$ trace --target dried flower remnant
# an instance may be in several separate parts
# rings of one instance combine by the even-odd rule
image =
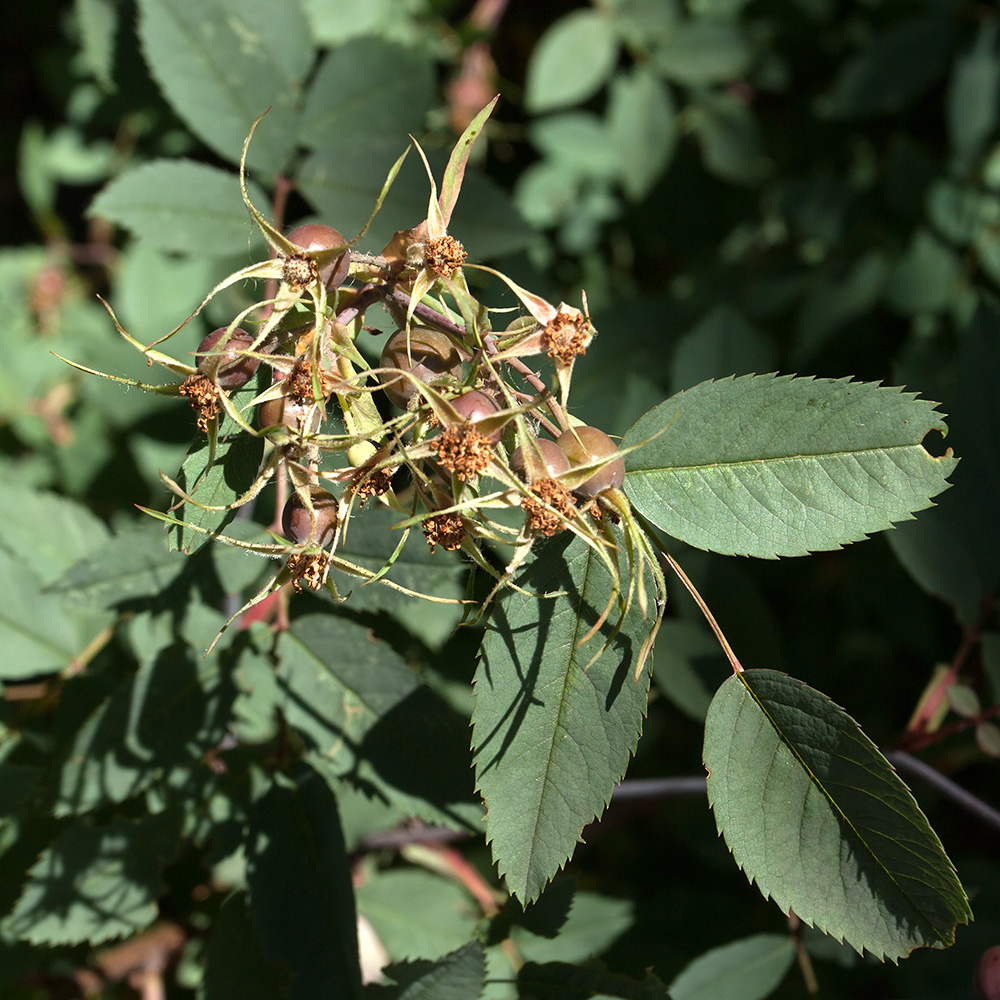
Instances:
[[[319,274],[316,262],[306,254],[296,254],[284,258],[282,266],[282,279],[295,290],[303,290],[313,285],[318,279]]]
[[[221,406],[218,390],[209,378],[204,375],[198,373],[188,376],[178,388],[178,392],[189,400],[190,405],[198,414],[196,425],[203,432],[207,432],[209,424],[218,416]]]
[[[351,490],[362,508],[368,499],[385,494],[390,488],[392,476],[395,470],[391,468],[383,468],[372,471],[368,471],[364,469],[357,470],[351,481]]]
[[[423,532],[433,553],[437,544],[447,550],[459,549],[466,534],[465,524],[461,516],[455,513],[433,515],[423,521]]]
[[[325,581],[329,566],[329,555],[325,552],[313,552],[311,553],[295,553],[288,558],[287,568],[291,575],[291,583],[297,593],[302,593],[303,586],[317,591]]]
[[[315,367],[311,362],[303,361],[295,365],[287,377],[287,395],[296,403],[313,403],[318,401],[315,395],[314,376]],[[331,391],[333,380],[326,372],[318,371],[318,379],[324,398]]]
[[[441,277],[450,278],[462,267],[468,255],[462,244],[449,234],[427,240],[425,247],[424,265],[431,272]]]
[[[440,465],[463,481],[472,479],[488,467],[493,457],[493,450],[490,439],[469,423],[454,425],[448,428],[432,442],[432,448],[436,451]]]
[[[551,536],[566,527],[565,518],[572,516],[575,511],[575,505],[571,494],[555,480],[550,478],[539,480],[531,486],[531,491],[539,498],[523,497],[521,504],[527,515],[527,524],[530,529],[545,536]]]
[[[593,329],[588,317],[577,311],[572,312],[561,310],[546,323],[543,333],[542,343],[549,357],[556,359],[564,364],[568,364],[577,356],[584,354],[593,337]]]

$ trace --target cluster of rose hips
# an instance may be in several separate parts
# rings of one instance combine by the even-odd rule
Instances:
[[[428,218],[413,229],[398,232],[380,254],[358,253],[339,231],[324,225],[302,225],[283,236],[243,196],[273,250],[272,258],[232,274],[206,298],[241,280],[266,281],[267,295],[198,345],[196,368],[144,346],[147,357],[186,377],[175,389],[194,406],[201,431],[216,436],[224,411],[242,432],[265,437],[270,446],[254,485],[229,508],[251,501],[275,472],[287,473],[292,489],[279,519],[284,540],[270,546],[231,542],[286,561],[267,592],[284,583],[333,590],[330,567],[370,579],[385,576],[353,565],[338,553],[351,518],[368,502],[382,503],[400,513],[399,529],[421,528],[430,546],[461,550],[495,579],[493,593],[510,580],[538,538],[570,530],[594,549],[617,583],[627,576],[629,585],[616,591],[623,615],[635,585],[645,613],[644,569],[653,569],[662,606],[662,577],[622,492],[625,464],[614,442],[599,428],[582,425],[568,414],[568,398],[575,359],[584,353],[595,332],[585,312],[563,303],[557,308],[490,268],[478,268],[502,279],[529,313],[497,331],[493,313],[472,294],[465,279],[467,253],[446,230],[471,142],[458,144],[439,199],[432,177]],[[386,309],[397,329],[385,339],[377,365],[355,346],[369,307]],[[271,381],[248,402],[234,403],[233,394],[257,375],[262,365],[270,368]],[[548,360],[554,370],[546,377],[525,362],[533,356]],[[496,543],[514,547],[510,559],[497,566]],[[164,476],[182,503],[198,501]],[[622,531],[629,534],[630,544],[620,545]]]

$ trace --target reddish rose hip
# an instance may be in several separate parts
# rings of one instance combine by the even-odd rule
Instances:
[[[262,402],[257,409],[257,422],[261,429],[277,426],[284,426],[313,434],[319,429],[320,415],[318,407],[309,403],[297,403],[286,396],[279,396]]]
[[[618,454],[618,450],[611,438],[598,428],[583,425],[569,429],[561,434],[556,443],[569,460],[573,468]],[[619,457],[596,472],[573,490],[581,497],[592,498],[607,489],[621,487],[624,481],[625,473],[624,461]]]
[[[1000,946],[994,946],[983,953],[977,966],[974,979],[974,989],[979,1000],[1000,1000]]]
[[[253,377],[259,366],[259,359],[242,353],[250,347],[254,339],[247,331],[237,327],[226,337],[228,327],[219,327],[204,338],[197,349],[198,359],[197,365],[199,372],[211,378],[214,370],[216,383],[223,389],[237,389],[242,387]]]
[[[460,380],[462,376],[462,359],[454,342],[444,333],[427,328],[412,327],[408,339],[405,329],[397,331],[389,338],[382,351],[380,367],[400,369],[411,373],[423,382],[429,382],[445,374]],[[417,388],[408,378],[383,372],[379,377],[386,395],[398,408],[405,409],[412,398],[419,393]]]
[[[537,479],[553,478],[557,477],[570,468],[570,462],[560,447],[553,441],[546,439],[537,439],[535,443],[542,456],[543,470],[536,469],[534,477],[529,474],[523,448],[519,447],[515,450],[510,460],[510,469],[522,480],[529,483]]]
[[[332,540],[339,520],[337,498],[323,488],[314,486],[309,489],[313,509],[311,513],[299,493],[292,493],[285,505],[282,515],[282,526],[285,536],[294,543],[299,544],[313,543],[325,548]]]
[[[296,227],[288,234],[287,239],[305,252],[325,250],[344,245],[347,241],[340,232],[329,226],[318,224],[307,224]],[[329,290],[336,288],[347,278],[350,264],[350,253],[346,249],[343,254],[319,269],[319,277]]]
[[[492,397],[478,390],[470,390],[450,400],[451,404],[466,423],[476,424],[480,421],[497,413],[500,408]],[[502,427],[488,434],[480,430],[492,443],[498,442],[502,436]]]

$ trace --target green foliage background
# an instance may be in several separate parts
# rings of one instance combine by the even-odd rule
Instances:
[[[397,965],[397,986],[366,987],[371,996],[436,998],[497,997],[635,996],[806,997],[785,917],[737,872],[703,795],[619,796],[556,881],[525,913],[499,890],[499,913],[483,909],[457,875],[467,862],[481,883],[499,889],[476,800],[468,733],[479,634],[454,628],[455,613],[368,587],[337,612],[316,597],[298,598],[277,648],[263,625],[232,632],[209,659],[201,653],[266,567],[229,548],[171,553],[158,524],[133,509],[168,503],[158,472],[179,469],[193,435],[191,412],[178,401],[81,376],[53,354],[124,377],[149,378],[95,299],[104,295],[135,338],[147,343],[179,323],[223,275],[262,256],[233,176],[247,128],[268,105],[248,162],[256,205],[269,205],[278,176],[294,180],[285,220],[317,219],[354,235],[411,132],[441,170],[467,92],[473,111],[501,94],[451,227],[470,252],[555,302],[587,292],[599,336],[575,371],[576,414],[618,435],[665,397],[710,378],[780,371],[899,384],[941,402],[959,465],[936,507],[871,541],[801,559],[749,560],[674,548],[747,666],[787,671],[844,706],[881,748],[905,744],[908,721],[941,663],[960,665],[920,758],[995,807],[1000,734],[987,721],[1000,701],[1000,518],[1000,313],[1000,15],[992,6],[956,0],[609,0],[592,4],[499,4],[496,23],[477,24],[468,4],[432,1],[79,0],[23,6],[13,13],[4,82],[0,368],[0,673],[5,691],[0,732],[0,993],[19,998],[53,997],[110,942],[167,920],[185,931],[166,979],[169,997],[361,996],[351,961],[356,905]],[[1000,941],[1000,831],[916,779],[914,792],[957,867],[977,917],[950,948],[883,965],[807,929],[801,935],[825,997],[968,997],[978,954]],[[677,586],[655,651],[650,706],[628,779],[700,776],[707,704],[730,671],[694,605]],[[411,155],[362,249],[374,250],[426,214],[426,179]],[[462,565],[415,545],[399,565],[449,597],[462,593]],[[460,835],[451,854],[383,836],[412,816]],[[236,289],[213,302],[186,349],[250,302]],[[376,567],[395,544],[376,522],[350,541]],[[508,654],[494,632],[479,665],[481,691]],[[241,530],[257,538],[272,516],[266,492]],[[504,614],[531,617],[515,600]]]

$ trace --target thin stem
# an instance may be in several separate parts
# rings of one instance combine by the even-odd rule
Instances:
[[[701,611],[720,645],[733,670],[737,674],[743,672],[743,668],[736,655],[711,611],[693,583],[673,557],[659,545],[654,536],[652,536],[658,550],[660,560],[668,565],[681,581]]]
[[[802,939],[800,918],[791,910],[788,915],[788,927],[795,949],[797,959],[807,992],[811,995],[819,994],[819,984],[810,957]]]

